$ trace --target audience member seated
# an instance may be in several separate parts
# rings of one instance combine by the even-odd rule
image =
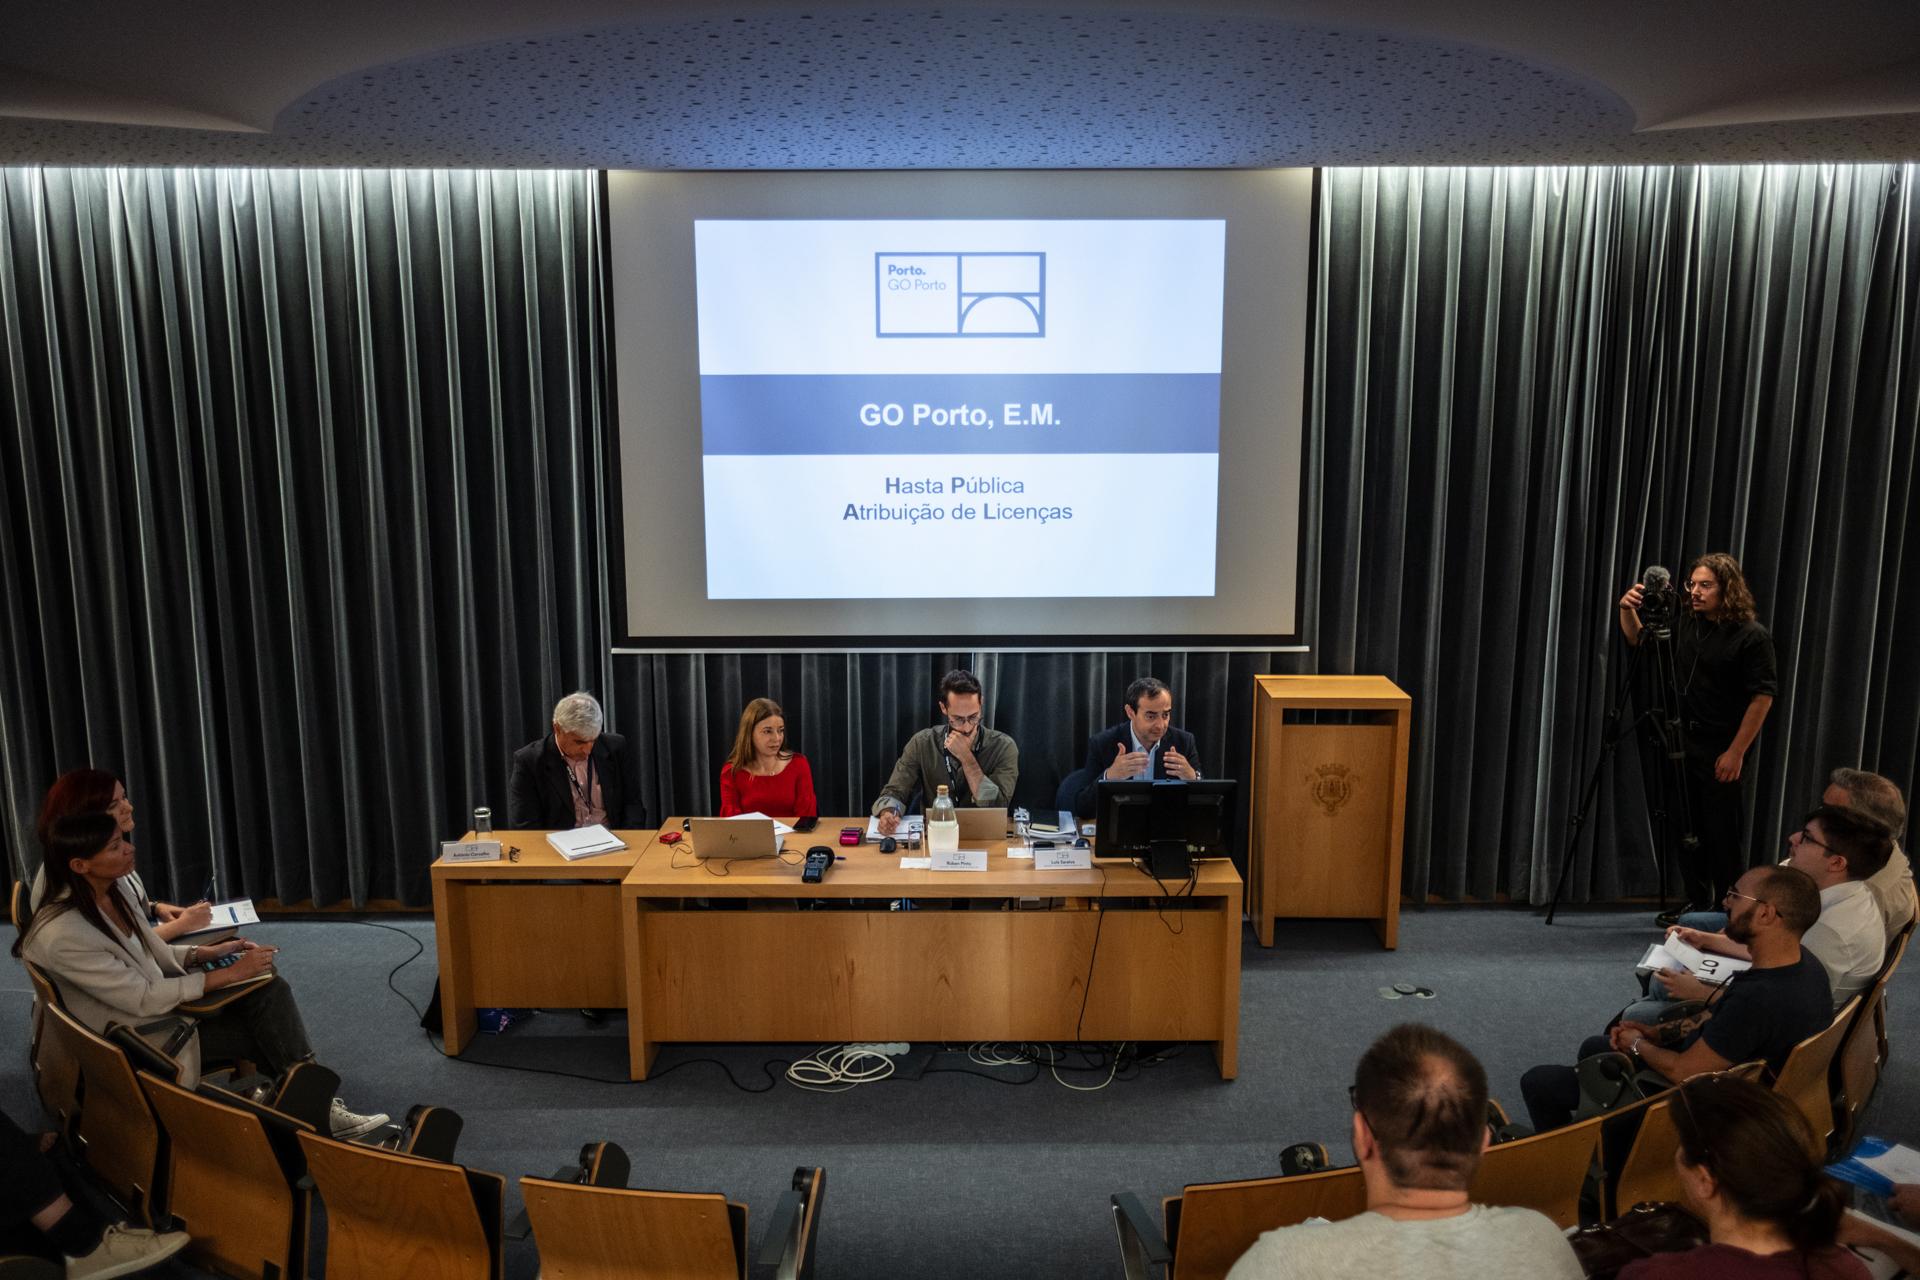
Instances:
[[[1870,1274],[1860,1260],[1835,1243],[1846,1200],[1841,1186],[1823,1174],[1806,1121],[1786,1099],[1755,1083],[1731,1077],[1709,1077],[1680,1087],[1672,1111],[1680,1142],[1675,1162],[1688,1206],[1706,1223],[1711,1242],[1691,1251],[1656,1255],[1630,1264],[1620,1272],[1620,1280],[1866,1280]]]
[[[818,811],[810,767],[805,755],[787,749],[784,716],[781,707],[769,698],[755,698],[744,709],[728,759],[720,771],[720,816],[727,817],[756,812],[772,816],[817,817]]]
[[[1917,904],[1913,868],[1899,842],[1906,825],[1906,805],[1897,784],[1880,775],[1859,769],[1835,768],[1821,797],[1822,805],[1853,809],[1877,821],[1893,834],[1893,843],[1886,865],[1866,881],[1878,904],[1889,944],[1915,917]],[[1676,923],[1705,932],[1719,932],[1726,926],[1725,911],[1684,912]]]
[[[1580,1059],[1611,1050],[1628,1054],[1659,1080],[1677,1082],[1752,1060],[1764,1060],[1769,1076],[1776,1075],[1796,1043],[1824,1029],[1832,1019],[1831,993],[1825,968],[1800,942],[1819,917],[1820,895],[1808,875],[1788,865],[1749,869],[1729,893],[1728,937],[1746,946],[1753,964],[1714,992],[1704,1013],[1657,1028],[1637,1021],[1621,1021],[1606,1035],[1590,1037],[1580,1048]],[[1532,1126],[1541,1132],[1568,1124],[1581,1101],[1576,1068],[1551,1064],[1532,1067],[1522,1079],[1522,1090]]]
[[[909,806],[920,800],[930,805],[940,785],[946,785],[955,807],[1009,807],[1018,777],[1018,746],[1009,735],[984,726],[982,686],[973,673],[955,668],[940,680],[937,697],[942,722],[914,734],[903,747],[902,753],[871,812],[881,834],[892,835]]]
[[[604,731],[604,713],[598,701],[586,692],[575,692],[562,698],[553,709],[550,732],[514,752],[510,782],[509,820],[511,828],[527,830],[563,830],[596,825],[628,830],[643,824],[643,816],[629,806],[623,736]]]
[[[1434,1028],[1404,1023],[1377,1039],[1361,1058],[1349,1093],[1353,1104],[1352,1141],[1366,1187],[1367,1211],[1342,1222],[1309,1222],[1264,1233],[1230,1270],[1227,1280],[1277,1280],[1361,1276],[1442,1280],[1489,1277],[1534,1280],[1581,1277],[1582,1271],[1569,1244],[1550,1220],[1535,1210],[1474,1205],[1467,1195],[1488,1140],[1488,1089],[1483,1066],[1463,1047]]]
[[[133,851],[110,813],[91,813],[58,819],[47,834],[43,856],[49,898],[33,915],[13,950],[41,967],[56,983],[71,1015],[101,1034],[115,1023],[138,1027],[169,1016],[180,1005],[272,971],[273,950],[239,938],[213,945],[173,945],[161,941],[120,883],[133,865]],[[249,1060],[274,1077],[314,1056],[290,986],[277,975],[197,1020],[196,1034],[180,1055],[191,1084],[202,1060]],[[335,1138],[363,1137],[388,1122],[385,1114],[359,1115],[335,1098],[329,1121]],[[202,972],[200,965],[232,954],[231,965]]]
[[[1820,893],[1820,916],[1801,941],[1804,948],[1818,958],[1827,971],[1835,1010],[1873,984],[1885,962],[1886,938],[1883,918],[1868,880],[1884,867],[1892,846],[1891,834],[1877,821],[1856,810],[1823,804],[1808,814],[1801,829],[1788,837],[1789,856],[1785,863],[1809,874]],[[1650,979],[1649,999],[1631,1006],[1624,1017],[1641,1022],[1656,1021],[1667,1003],[1678,1000],[1705,1000],[1715,988],[1687,974],[1668,974]],[[1708,933],[1676,925],[1671,934],[1701,951],[1750,960],[1747,948],[1723,932]]]
[[[1090,740],[1085,761],[1080,772],[1089,780],[1074,798],[1075,814],[1095,815],[1099,780],[1154,779],[1192,780],[1200,777],[1196,740],[1190,732],[1172,726],[1173,698],[1168,686],[1151,675],[1135,679],[1126,690],[1123,711],[1126,719],[1095,734]]]
[[[56,779],[43,801],[36,829],[42,842],[52,822],[75,813],[106,811],[114,815],[124,836],[132,837],[134,810],[121,780],[108,771],[90,767],[70,770]],[[184,934],[203,929],[211,922],[211,904],[204,901],[186,907],[150,900],[137,870],[128,874],[122,887],[133,895],[140,910],[154,923],[155,933],[168,943]],[[30,905],[37,909],[45,893],[45,877],[36,871],[30,892]]]
[[[185,1232],[160,1233],[105,1221],[84,1204],[71,1199],[39,1142],[0,1112],[0,1254],[29,1255],[64,1264],[67,1280],[103,1280],[142,1272],[165,1261],[190,1243]]]
[[[1887,863],[1867,881],[1879,907],[1889,942],[1915,918],[1917,904],[1913,868],[1900,843],[1905,831],[1907,815],[1905,801],[1897,785],[1883,776],[1862,770],[1843,768],[1834,770],[1822,798],[1822,804],[1851,808],[1872,818],[1892,832],[1892,843]]]

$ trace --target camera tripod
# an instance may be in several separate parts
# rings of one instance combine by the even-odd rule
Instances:
[[[1552,925],[1569,877],[1580,839],[1603,778],[1619,742],[1650,725],[1659,756],[1651,765],[1643,745],[1641,763],[1653,839],[1651,848],[1658,887],[1660,912],[1667,910],[1667,870],[1672,860],[1662,855],[1663,842],[1670,842],[1672,852],[1682,859],[1692,859],[1699,847],[1687,778],[1685,723],[1674,651],[1673,617],[1671,605],[1657,614],[1642,606],[1643,626],[1603,725],[1599,752],[1572,821],[1544,923]],[[1621,726],[1633,692],[1635,678],[1648,654],[1652,654],[1650,685],[1652,704]]]

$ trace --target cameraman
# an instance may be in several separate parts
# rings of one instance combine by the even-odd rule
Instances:
[[[1728,553],[1708,553],[1692,563],[1686,585],[1690,607],[1673,620],[1673,669],[1686,746],[1685,778],[1698,846],[1679,859],[1683,882],[1692,910],[1715,910],[1749,863],[1744,843],[1743,764],[1778,691],[1775,650],[1769,633],[1756,619],[1756,604],[1737,561]],[[1629,645],[1640,645],[1645,630],[1639,612],[1646,600],[1644,583],[1635,583],[1619,601],[1618,622]]]

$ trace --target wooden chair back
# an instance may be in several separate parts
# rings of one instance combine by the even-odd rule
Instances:
[[[80,1107],[78,1122],[72,1134],[86,1164],[97,1174],[137,1221],[150,1224],[163,1205],[157,1181],[160,1170],[161,1129],[128,1059],[119,1047],[88,1029],[57,1005],[47,1010],[46,1036],[60,1038],[69,1044],[78,1063]]]
[[[1674,1099],[1670,1091],[1654,1101],[1644,1112],[1638,1133],[1621,1167],[1615,1190],[1613,1216],[1625,1213],[1637,1204],[1648,1202],[1678,1202],[1682,1200],[1682,1188],[1673,1162],[1678,1145],[1678,1136],[1672,1111]]]
[[[1805,1116],[1819,1145],[1824,1147],[1834,1128],[1834,1107],[1829,1085],[1829,1071],[1841,1041],[1863,1002],[1863,997],[1856,995],[1836,1014],[1828,1027],[1797,1044],[1790,1053],[1774,1085],[1774,1090],[1789,1099]]]
[[[1492,1147],[1485,1152],[1470,1191],[1473,1202],[1494,1206],[1531,1208],[1545,1215],[1563,1229],[1579,1225],[1581,1193],[1594,1166],[1605,1115]]]
[[[1834,1146],[1849,1148],[1857,1135],[1860,1119],[1876,1090],[1884,1064],[1881,1054],[1879,1029],[1884,1019],[1885,987],[1877,983],[1864,997],[1865,1001],[1840,1043],[1831,1065],[1829,1082],[1832,1105]]]
[[[327,1216],[326,1277],[330,1280],[379,1280],[405,1275],[410,1280],[500,1280],[503,1177],[302,1132],[298,1137]]]
[[[17,932],[24,932],[29,912],[30,893],[28,883],[16,879],[12,886],[10,897],[10,921]]]
[[[1163,1205],[1166,1234],[1174,1253],[1171,1280],[1216,1280],[1224,1275],[1263,1232],[1318,1217],[1337,1222],[1363,1212],[1367,1203],[1364,1183],[1358,1166],[1313,1174],[1187,1186],[1180,1197],[1169,1197]]]
[[[31,1056],[36,1088],[44,1108],[56,1121],[62,1132],[69,1132],[78,1119],[80,1107],[80,1070],[78,1053],[71,1034],[47,1016],[47,1010],[63,1006],[56,988],[44,971],[31,962],[22,961],[36,995]]]
[[[138,1080],[168,1135],[168,1211],[193,1238],[187,1252],[198,1266],[227,1276],[300,1278],[305,1274],[311,1194],[294,1186],[260,1115],[142,1072]],[[304,1130],[308,1127],[287,1118],[284,1124]]]
[[[668,1280],[745,1280],[748,1243],[746,1206],[730,1203],[720,1194],[619,1189],[523,1177],[520,1185],[540,1256],[542,1275],[550,1280]]]
[[[1884,991],[1899,966],[1915,928],[1916,921],[1910,921],[1898,933],[1890,946],[1888,958],[1876,982],[1876,986]],[[1885,1000],[1877,1005],[1874,1024],[1874,1031],[1877,1041],[1879,1061],[1883,1064],[1889,1060]]]

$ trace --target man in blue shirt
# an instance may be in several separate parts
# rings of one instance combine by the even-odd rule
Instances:
[[[1193,780],[1201,777],[1194,735],[1171,725],[1173,702],[1171,691],[1162,681],[1147,675],[1134,680],[1125,693],[1125,722],[1108,727],[1090,739],[1086,760],[1080,772],[1087,781],[1074,795],[1074,813],[1090,816],[1096,812],[1098,780],[1153,779]]]

